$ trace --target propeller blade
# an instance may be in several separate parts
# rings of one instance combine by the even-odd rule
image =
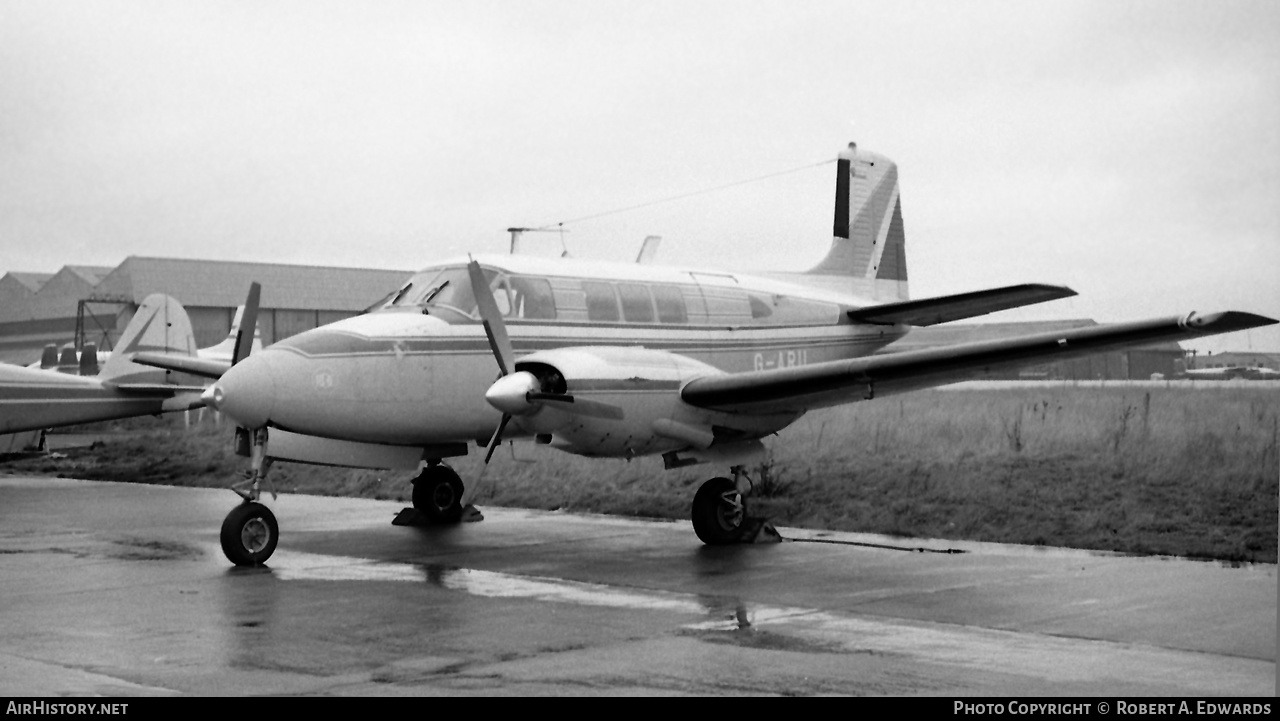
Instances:
[[[623,409],[617,406],[601,402],[578,398],[568,394],[561,394],[537,392],[531,392],[526,395],[527,401],[531,403],[540,403],[563,404],[562,410],[579,415],[615,420],[623,420],[625,416]]]
[[[500,423],[488,444],[484,461],[486,467],[496,449],[501,442],[502,438],[502,434],[512,417],[510,414],[503,413]]]
[[[252,281],[246,301],[232,356],[232,365],[244,360],[251,352],[256,332],[261,287],[259,283]]]
[[[506,375],[514,369],[514,353],[506,330],[504,321],[477,261],[471,260],[467,266],[473,291],[490,346],[493,351],[502,375]]]

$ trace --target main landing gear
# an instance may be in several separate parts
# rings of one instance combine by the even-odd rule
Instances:
[[[456,524],[462,522],[475,522],[483,520],[483,514],[473,505],[466,503],[468,495],[473,497],[480,480],[476,480],[469,494],[459,476],[439,459],[430,459],[417,477],[412,480],[412,497],[413,507],[403,509],[391,523],[398,526],[430,526]]]
[[[413,486],[412,499],[414,508],[426,517],[428,521],[435,523],[454,523],[460,521],[464,512],[461,503],[464,490],[463,484],[458,475],[450,468],[436,461],[424,468],[419,476],[412,481]]]
[[[731,469],[735,478],[716,477],[706,481],[695,494],[692,506],[691,520],[696,534],[703,543],[714,546],[741,543],[775,542],[782,540],[774,528],[762,519],[749,517],[747,507],[747,496],[753,486],[742,465]]]

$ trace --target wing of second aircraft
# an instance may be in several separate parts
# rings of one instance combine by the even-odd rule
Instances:
[[[894,353],[794,367],[697,378],[685,384],[680,397],[689,405],[727,412],[761,413],[808,410],[983,377],[991,371],[1169,340],[1180,340],[1274,324],[1280,321],[1248,313],[1231,311],[1201,316],[1194,315],[1089,327],[1013,338]]]

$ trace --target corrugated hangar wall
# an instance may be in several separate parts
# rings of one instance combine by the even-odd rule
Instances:
[[[268,344],[326,324],[357,315],[359,311],[322,311],[310,309],[280,309],[262,308],[259,314],[258,325],[263,343]],[[202,348],[215,345],[228,337],[236,309],[220,307],[185,307],[192,324],[197,346]],[[121,324],[118,330],[124,330]]]
[[[197,347],[207,347],[215,345],[228,335],[234,315],[234,309],[201,307],[186,307],[191,322],[196,341]]]

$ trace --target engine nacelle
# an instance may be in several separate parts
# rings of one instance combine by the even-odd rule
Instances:
[[[598,413],[574,412],[573,404],[550,404],[513,418],[513,423],[529,434],[552,434],[554,446],[577,455],[627,457],[691,449],[705,450],[716,444],[762,437],[792,423],[798,414],[741,415],[696,408],[681,401],[680,391],[684,384],[695,378],[723,374],[722,370],[687,357],[664,351],[632,347],[597,346],[555,349],[526,355],[515,363],[515,371],[537,377],[541,392],[565,395],[622,409],[621,417],[603,417]]]

